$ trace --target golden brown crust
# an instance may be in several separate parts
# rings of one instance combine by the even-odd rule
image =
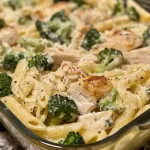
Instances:
[[[44,15],[42,11],[38,10],[34,11],[36,12],[33,12],[34,19],[35,18],[39,20],[43,20],[44,19]]]
[[[95,96],[97,99],[107,96],[110,92],[113,86],[112,85],[110,81],[110,80],[103,76],[92,76],[84,80],[83,87],[85,89],[90,93],[91,93],[91,95]]]
[[[116,30],[114,33],[112,39],[113,37],[115,42],[115,40],[118,41],[120,43],[122,40],[122,45],[126,51],[130,51],[138,47],[142,44],[142,41],[136,36],[138,35],[136,35],[130,30]]]

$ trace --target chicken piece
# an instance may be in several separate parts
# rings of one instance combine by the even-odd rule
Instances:
[[[127,51],[130,51],[136,48],[137,48],[142,45],[143,41],[142,39],[138,37],[135,33],[130,30],[117,30],[116,32],[115,30],[113,37],[114,35],[114,41],[118,41],[118,43],[122,45],[123,49]]]
[[[106,96],[109,94],[112,88],[112,84],[111,83],[108,79],[103,76],[92,76],[85,79],[76,83],[71,84],[67,92],[75,102],[78,108],[80,114],[85,114],[90,112],[96,108],[96,106],[97,100]]]
[[[124,57],[127,62],[127,63],[132,64],[136,64],[141,63],[146,64],[150,64],[150,46],[148,47],[147,47],[139,49],[134,50],[134,51],[123,53]]]
[[[16,44],[18,36],[17,31],[15,28],[4,28],[0,30],[0,41],[3,43],[8,43],[10,46],[14,46],[12,45]]]
[[[82,87],[78,84],[76,83],[74,83],[70,85],[70,87],[67,92],[68,92],[70,96],[75,102],[78,108],[79,113],[81,114],[85,114],[89,112],[90,112],[96,108],[96,100],[91,97],[84,91],[83,91]]]
[[[52,58],[54,59],[55,64],[60,65],[61,65],[63,61],[69,61],[75,63],[79,61],[80,60],[80,56],[75,54],[74,56],[73,54],[62,51],[58,50],[60,51],[57,51],[50,53]]]
[[[56,81],[54,83],[56,87],[56,89],[54,89],[60,93],[61,92],[66,92],[66,91],[70,86],[70,84],[78,81],[88,76],[87,75],[81,68],[80,68],[75,64],[72,63],[67,61],[63,61],[61,65],[57,70],[56,72],[53,72],[53,74],[56,78]]]
[[[84,128],[87,130],[97,131],[101,131],[102,130],[111,128],[111,127],[113,124],[117,116],[111,109],[110,111],[106,111],[94,113],[91,113],[79,116],[78,121],[78,122],[82,122],[84,124]]]
[[[108,19],[111,18],[112,14],[112,9],[110,7],[110,2],[109,2],[106,0],[85,0],[85,2],[89,5],[94,6],[92,7],[88,7],[83,9],[81,8],[82,9],[77,9],[74,14],[81,20],[86,24],[89,24],[94,25],[98,23]]]
[[[98,57],[92,54],[92,53],[90,54],[86,52],[79,51],[73,50],[69,51],[69,52],[59,48],[50,48],[46,50],[45,53],[48,53],[53,58],[56,65],[61,65],[63,61],[68,61],[74,63],[81,63],[82,65],[82,62],[86,62],[90,61],[95,62],[99,62],[99,61]]]
[[[108,37],[107,38],[105,43],[101,44],[97,47],[94,48],[93,51],[94,54],[97,54],[102,50],[107,47],[108,48],[114,48],[123,52],[127,52],[135,49],[141,46],[143,42],[142,38],[140,38],[133,32],[129,30],[116,30],[112,36]]]
[[[70,62],[63,62],[60,67],[59,69],[62,73],[63,71],[63,78],[62,82],[66,85],[69,86],[71,83],[76,82],[79,80],[80,80],[86,77],[87,76],[85,72],[80,68],[76,65],[74,65]]]
[[[106,77],[102,76],[92,76],[88,78],[83,81],[83,88],[86,89],[87,92],[91,94],[90,95],[95,97],[97,99],[105,97],[109,94],[112,88],[112,84],[111,83]]]
[[[88,9],[80,9],[78,10],[74,13],[75,15],[76,16],[86,24],[91,24],[95,23],[95,24],[101,21],[108,20],[106,19],[110,18],[111,14],[107,11],[107,12],[98,11],[100,10],[95,8],[96,9],[90,8]]]

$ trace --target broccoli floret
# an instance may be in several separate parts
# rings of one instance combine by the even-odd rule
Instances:
[[[62,10],[58,12],[53,15],[50,20],[52,21],[56,19],[63,21],[68,21],[69,20],[68,15],[67,17],[64,10]]]
[[[23,16],[18,19],[18,22],[20,25],[24,25],[29,23],[32,19],[30,15],[26,15],[28,16]]]
[[[0,29],[2,29],[5,25],[5,21],[2,19],[0,19]]]
[[[42,38],[45,38],[52,41],[53,42],[59,42],[61,44],[69,44],[71,40],[71,33],[73,28],[73,24],[70,20],[66,15],[64,10],[63,10],[59,12],[58,12],[52,16],[50,20],[46,22],[36,21],[36,27],[40,34]]]
[[[91,29],[87,32],[81,45],[81,47],[85,48],[86,50],[90,50],[95,44],[102,43],[102,41],[100,37],[100,33],[95,29],[91,28],[93,29]]]
[[[64,1],[68,2],[70,0],[53,0],[54,4],[55,3],[59,2]]]
[[[24,48],[33,52],[43,52],[43,51],[45,48],[44,43],[43,45],[39,39],[32,38],[28,38],[20,37],[17,42],[17,43],[21,45],[21,47],[25,47]]]
[[[59,144],[65,145],[68,146],[81,145],[85,144],[85,142],[83,138],[80,134],[81,133],[72,131],[70,132],[69,132],[65,140],[64,141],[60,141]]]
[[[10,85],[11,87],[12,78],[8,75],[5,73],[0,73],[0,97],[8,96],[8,95],[12,94],[11,88]]]
[[[4,70],[8,70],[11,71],[15,70],[16,67],[18,63],[21,59],[25,58],[24,55],[25,54],[19,53],[8,53],[10,54],[6,54],[2,62],[2,67]]]
[[[110,94],[104,98],[100,100],[99,105],[101,111],[114,110],[117,114],[121,114],[124,110],[124,107],[123,107],[117,103],[118,101],[119,94],[117,90],[114,88],[113,88]]]
[[[113,12],[113,16],[118,16],[127,14],[130,19],[130,20],[137,21],[140,19],[140,15],[135,8],[136,7],[127,7],[127,3],[123,0],[117,0],[117,2],[114,7]]]
[[[86,4],[84,0],[54,0],[54,3],[61,2],[61,1],[65,1],[70,2],[68,1],[76,3],[79,7],[85,4]]]
[[[100,52],[98,58],[99,58],[101,62],[99,70],[100,71],[96,70],[99,72],[103,72],[107,70],[108,71],[112,70],[121,65],[124,61],[124,60],[123,56],[121,52],[115,49],[112,48],[108,49],[110,48],[106,48]]]
[[[40,71],[51,70],[54,65],[54,61],[51,56],[48,55],[38,54],[30,58],[28,64],[29,68],[34,67],[34,66]]]
[[[28,21],[29,20],[25,17],[21,17],[18,19],[18,23],[21,25],[25,25]]]
[[[8,2],[8,6],[12,8],[14,10],[15,10],[21,7],[21,5],[20,1],[16,0],[9,0]]]
[[[117,0],[117,2],[114,7],[113,11],[113,15],[116,16],[124,15],[126,12],[126,8],[124,4],[123,0]]]
[[[144,33],[143,36],[143,46],[145,47],[146,46],[150,46],[150,25]]]
[[[57,125],[65,123],[72,123],[76,121],[78,116],[78,112],[77,107],[74,101],[70,99],[67,97],[57,94],[53,96],[52,96],[49,101],[48,106],[49,115],[50,117],[46,119],[46,122],[44,122],[48,125]]]
[[[33,5],[31,6],[35,5],[35,1],[33,0],[8,0],[8,6],[12,8],[14,10],[19,9],[25,6],[30,5],[28,6]]]
[[[79,7],[84,5],[85,4],[87,3],[83,0],[71,0],[79,6]]]
[[[140,19],[140,15],[134,7],[130,7],[130,9],[129,7],[127,12],[130,19],[134,21],[138,21]]]

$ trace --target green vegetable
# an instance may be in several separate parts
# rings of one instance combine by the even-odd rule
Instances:
[[[35,1],[33,0],[8,0],[8,6],[12,8],[14,10],[19,9],[25,6],[31,6],[35,5]]]
[[[101,111],[114,110],[117,114],[121,114],[124,110],[124,107],[119,105],[118,102],[119,93],[118,92],[115,88],[113,88],[110,94],[104,98],[100,100],[99,105]]]
[[[20,37],[17,42],[17,43],[21,45],[21,47],[22,47],[28,50],[35,52],[43,52],[44,48],[45,50],[45,45],[41,43],[42,42],[38,39],[32,38],[28,38]]]
[[[0,73],[0,97],[8,96],[8,95],[12,94],[11,88],[10,85],[11,87],[12,78],[8,75],[5,73]]]
[[[125,8],[123,0],[117,0],[117,2],[114,7],[113,11],[113,15],[116,16],[124,15],[126,12],[126,8]]]
[[[5,21],[2,19],[0,19],[0,29],[2,29],[5,25]]]
[[[103,72],[107,70],[108,71],[112,70],[121,65],[124,61],[124,59],[122,53],[119,51],[111,48],[109,49],[110,48],[106,48],[100,52],[98,58],[100,59],[101,63],[100,68],[96,71],[99,72]]]
[[[54,4],[55,3],[59,2],[64,1],[68,2],[70,0],[53,0]]]
[[[67,17],[64,10],[62,10],[56,13],[51,17],[50,21],[55,21],[55,19],[56,19],[63,21],[68,21],[69,20],[68,15]]]
[[[59,144],[71,146],[77,145],[81,145],[85,144],[85,142],[83,138],[80,134],[80,133],[72,131],[70,132],[69,132],[65,140],[64,141],[60,141]]]
[[[49,101],[48,108],[49,113],[49,117],[47,118],[45,123],[48,125],[57,125],[65,123],[72,123],[76,121],[78,116],[78,112],[77,107],[74,101],[70,99],[67,97],[60,95],[57,94],[57,95],[52,96]]]
[[[24,55],[21,53],[8,53],[10,54],[6,54],[2,62],[2,67],[4,70],[8,70],[11,71],[15,70],[16,67],[19,61],[24,58]]]
[[[21,7],[21,3],[17,0],[9,0],[8,2],[8,6],[9,6],[14,10],[15,10]]]
[[[79,7],[84,5],[85,4],[87,3],[83,0],[71,0],[79,6]]]
[[[91,28],[93,29],[91,29],[87,32],[81,45],[81,47],[85,48],[86,50],[90,50],[95,44],[102,43],[102,41],[100,37],[100,33],[95,29]]]
[[[150,46],[150,25],[144,33],[143,36],[143,46],[145,47],[146,46]]]
[[[25,17],[21,17],[18,19],[18,23],[21,25],[27,24],[25,23],[29,20]]]
[[[85,4],[86,4],[84,0],[54,0],[54,4],[55,3],[63,1],[70,2],[68,1],[76,3],[79,7]]]
[[[130,7],[130,9],[129,7],[127,12],[130,19],[134,21],[138,21],[140,19],[140,15],[134,7]]]
[[[29,68],[34,67],[34,66],[40,71],[51,70],[54,65],[54,62],[51,56],[48,55],[38,54],[37,55],[32,57],[32,58],[29,59],[29,63],[28,64]]]
[[[127,7],[125,4],[124,0],[117,0],[117,2],[114,7],[113,12],[113,16],[119,16],[127,14],[130,19],[130,20],[137,21],[140,19],[140,15],[136,9],[134,8],[136,7]]]
[[[52,41],[53,42],[59,42],[61,44],[69,44],[71,40],[71,34],[73,27],[73,23],[71,21],[66,15],[64,10],[63,10],[59,12],[58,12],[52,16],[50,20],[46,22],[36,21],[36,27],[40,34],[42,38],[45,38]]]
[[[26,16],[23,16],[18,19],[18,23],[21,25],[24,25],[30,22],[32,19],[30,15]]]

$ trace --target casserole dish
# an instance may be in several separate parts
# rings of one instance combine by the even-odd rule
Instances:
[[[88,0],[88,3],[83,3],[83,6],[89,5],[89,9],[93,15],[98,13],[97,18],[91,17],[93,20],[88,19],[88,7],[80,7],[80,5],[72,6],[72,1],[66,4],[70,12],[62,8],[54,14],[45,22],[50,12],[48,5],[42,5],[48,9],[43,19],[39,12],[42,13],[42,6],[37,13],[40,4],[40,0],[36,0],[38,1],[37,7],[32,9],[33,3],[29,3],[30,8],[26,7],[26,2],[22,1],[17,7],[12,3],[7,3],[11,7],[11,12],[18,14],[17,8],[21,12],[25,20],[22,26],[22,18],[17,17],[18,20],[7,18],[1,21],[2,27],[1,34],[5,31],[12,33],[14,41],[9,40],[9,37],[5,42],[5,33],[0,40],[2,41],[1,48],[2,52],[6,52],[2,57],[1,63],[0,84],[2,88],[0,107],[0,119],[2,123],[7,129],[21,144],[26,150],[45,150],[49,149],[54,150],[58,149],[71,150],[131,150],[137,149],[150,139],[150,107],[149,103],[150,95],[150,73],[149,58],[143,59],[150,50],[150,45],[149,41],[150,35],[150,28],[149,23],[150,15],[131,0],[128,7],[120,0],[115,1],[113,0],[102,0],[97,9],[96,4]],[[72,143],[69,145],[81,145],[79,146],[65,146],[65,141],[70,133],[75,133],[81,137],[81,143]],[[62,3],[56,0],[49,5],[53,8],[58,5],[63,6]],[[98,16],[103,16],[101,21],[97,21]],[[3,18],[10,9],[3,12]],[[15,31],[10,28],[15,24],[16,26]],[[78,28],[84,23],[80,32]],[[105,16],[107,9],[111,11]],[[87,14],[85,18],[83,16],[85,10]],[[100,7],[104,4],[106,9]],[[100,9],[103,14],[98,14]],[[90,38],[95,38],[93,43]],[[54,26],[59,22],[58,27]],[[83,34],[82,29],[86,29]],[[73,33],[78,34],[75,37]],[[68,49],[74,49],[69,52]],[[15,60],[14,64],[10,63]],[[74,28],[77,31],[73,32]],[[19,38],[17,37],[18,32]]]
[[[150,138],[150,109],[145,112],[134,120],[119,130],[119,131],[112,135],[100,141],[95,143],[82,146],[70,147],[65,147],[45,140],[39,137],[33,133],[22,124],[11,112],[0,100],[0,120],[1,122],[6,128],[18,141],[22,146],[24,148],[28,150],[58,150],[56,149],[68,150],[111,150],[109,149],[116,150],[135,150],[139,148],[145,144]]]

